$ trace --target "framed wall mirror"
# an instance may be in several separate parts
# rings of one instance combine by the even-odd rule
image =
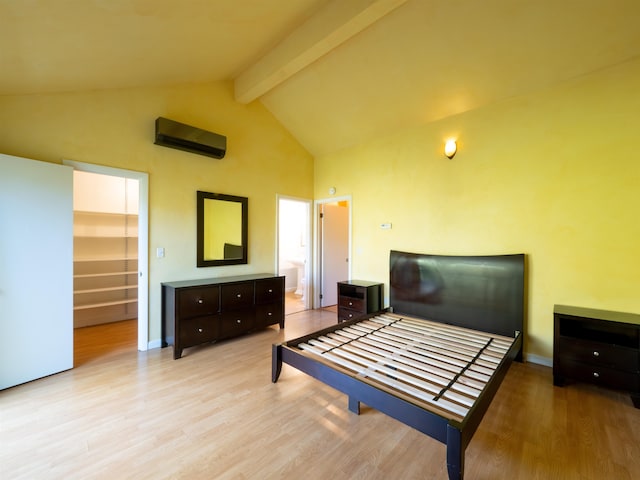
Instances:
[[[219,266],[241,264],[247,264],[248,238],[248,198],[229,195],[198,191],[197,196],[197,267]]]

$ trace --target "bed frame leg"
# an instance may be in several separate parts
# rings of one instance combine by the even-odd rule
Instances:
[[[351,396],[349,396],[348,399],[348,407],[350,411],[358,415],[360,414],[360,403],[358,400]]]
[[[281,345],[274,344],[272,347],[272,382],[276,383],[280,375],[282,367],[282,349]]]
[[[451,425],[447,425],[447,467],[449,480],[462,480],[464,475],[464,453],[461,440],[461,431]]]

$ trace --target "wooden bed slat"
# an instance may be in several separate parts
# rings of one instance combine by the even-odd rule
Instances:
[[[428,363],[417,361],[416,360],[405,356],[400,351],[391,351],[378,348],[365,342],[364,338],[351,343],[343,348],[353,348],[354,352],[360,350],[368,353],[371,359],[381,362],[385,362],[388,366],[406,371],[417,376],[424,375],[439,385],[445,385],[455,377],[456,373],[455,371],[440,369]],[[456,382],[453,387],[474,398],[478,396],[482,387],[478,382],[473,386],[464,382]],[[331,333],[327,337],[332,338]]]
[[[445,325],[434,328],[420,328],[419,323],[402,317],[383,314],[305,341],[296,347],[340,365],[357,376],[371,379],[432,405],[437,405],[441,408],[464,418],[470,408],[478,397],[500,361],[495,355],[504,350],[505,340],[488,334],[469,334],[461,341],[455,341],[448,332],[461,329]],[[428,348],[444,353],[432,353]]]
[[[400,382],[388,376],[369,369],[365,366],[354,363],[338,355],[328,352],[323,356],[322,351],[309,344],[301,344],[300,346],[305,350],[328,359],[353,371],[362,376],[375,380],[385,385],[421,400],[427,404],[436,405],[445,411],[447,411],[463,417],[467,414],[468,409],[443,399],[442,398],[437,401],[433,399],[433,393],[426,394],[425,391]]]

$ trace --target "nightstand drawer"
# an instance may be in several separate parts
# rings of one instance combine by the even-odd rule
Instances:
[[[184,318],[195,316],[201,316],[218,312],[219,308],[219,286],[210,286],[208,287],[190,288],[179,291],[177,295],[178,309],[180,316]]]
[[[564,359],[586,363],[596,366],[600,366],[612,368],[633,373],[639,371],[640,359],[640,353],[636,350],[628,348],[596,342],[588,341],[572,338],[566,338],[560,337],[559,342],[560,355]]]
[[[353,297],[345,296],[339,296],[339,307],[343,307],[359,312],[366,312],[366,308],[365,303],[363,299]]]
[[[624,372],[602,366],[598,366],[567,360],[562,357],[559,361],[560,369],[563,375],[578,380],[618,389],[628,391],[635,392],[640,391],[640,378],[637,373]]]
[[[346,321],[365,316],[366,312],[357,311],[341,307],[338,307],[338,321]]]

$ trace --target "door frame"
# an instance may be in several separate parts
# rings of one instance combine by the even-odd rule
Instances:
[[[352,279],[352,208],[353,204],[351,195],[341,196],[314,200],[314,221],[313,227],[315,232],[313,249],[314,253],[313,300],[313,308],[321,308],[321,298],[320,300],[322,281],[322,230],[319,220],[319,212],[321,204],[333,203],[343,201],[348,201],[348,256],[349,260],[348,265],[348,280]]]
[[[74,170],[137,180],[139,181],[138,216],[138,343],[138,351],[146,351],[149,347],[149,295],[148,264],[149,260],[148,243],[149,194],[148,173],[117,168],[69,160],[63,160],[63,164],[73,167]]]

